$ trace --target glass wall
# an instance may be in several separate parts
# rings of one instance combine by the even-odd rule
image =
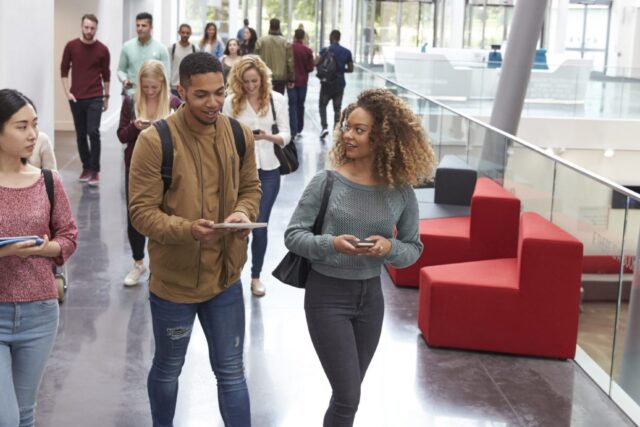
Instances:
[[[572,165],[530,144],[488,128],[482,123],[461,114],[451,108],[358,67],[353,80],[360,82],[366,87],[387,87],[407,102],[422,118],[422,122],[438,156],[454,154],[476,168],[480,176],[486,176],[495,180],[520,199],[522,211],[536,212],[579,240],[583,245],[577,339],[575,362],[592,378],[635,423],[640,423],[640,274],[638,269],[640,244],[640,195],[630,192],[615,184]]]

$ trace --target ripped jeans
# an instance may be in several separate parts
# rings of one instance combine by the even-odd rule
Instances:
[[[245,324],[244,304],[241,283],[238,281],[216,297],[201,303],[186,304],[174,303],[160,298],[151,292],[149,296],[155,345],[155,352],[151,369],[148,378],[148,391],[154,427],[173,426],[178,389],[178,379],[181,372],[195,319],[197,315],[207,340],[210,363],[217,380],[218,402],[220,412],[226,427],[250,427],[250,404],[248,390],[244,374],[243,351]]]

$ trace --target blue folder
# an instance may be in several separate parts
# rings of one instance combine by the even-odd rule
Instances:
[[[37,246],[42,244],[43,243],[43,239],[37,236],[23,236],[19,237],[6,237],[0,238],[0,247],[24,241],[33,240],[35,240]]]

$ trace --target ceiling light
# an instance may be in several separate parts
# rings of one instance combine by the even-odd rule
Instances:
[[[605,157],[610,158],[614,156],[615,152],[613,149],[606,149],[603,154],[604,156]]]

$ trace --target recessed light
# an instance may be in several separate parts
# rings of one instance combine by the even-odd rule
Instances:
[[[614,156],[615,152],[613,149],[606,149],[603,154],[604,156],[605,157],[610,158]]]

